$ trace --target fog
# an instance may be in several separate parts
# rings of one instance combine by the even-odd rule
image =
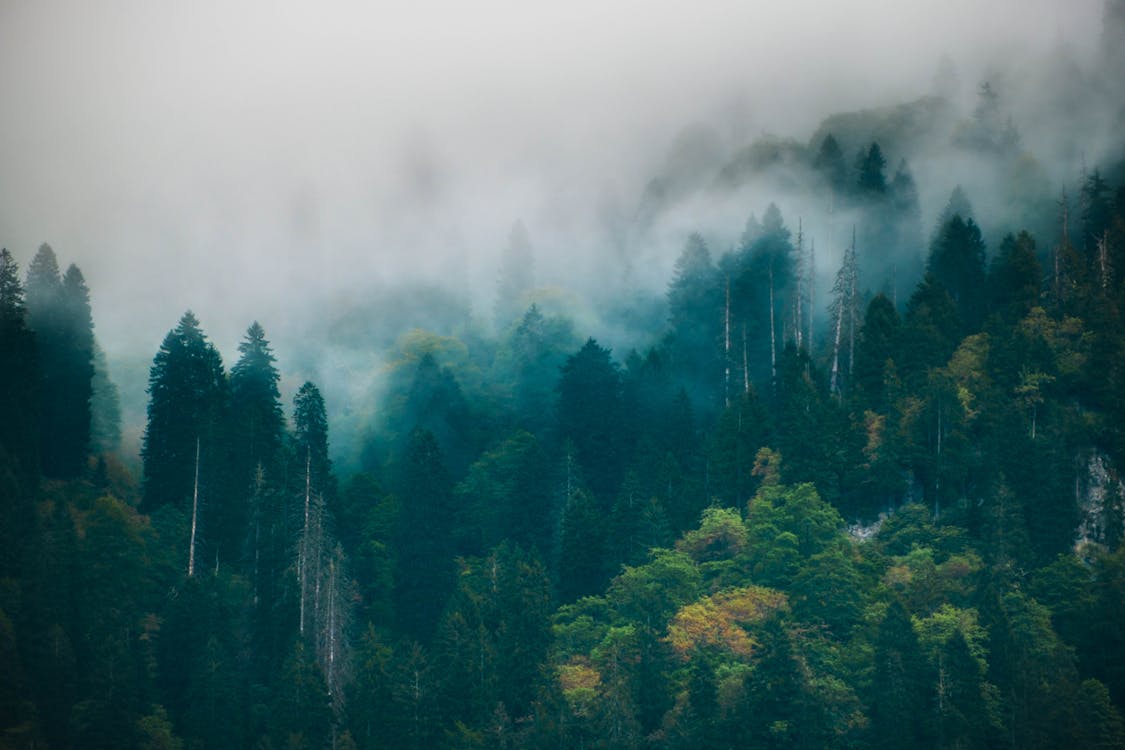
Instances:
[[[230,365],[248,322],[259,319],[273,341],[290,392],[300,379],[368,367],[373,360],[336,364],[307,355],[310,319],[421,279],[453,288],[476,320],[487,326],[499,257],[514,221],[524,220],[535,248],[537,281],[577,300],[625,288],[660,293],[688,231],[705,230],[717,253],[736,242],[748,215],[777,200],[791,224],[804,215],[829,268],[840,243],[811,207],[767,176],[715,194],[713,178],[740,150],[767,133],[805,145],[831,113],[892,105],[931,93],[943,55],[957,67],[954,117],[970,111],[979,81],[1001,80],[1010,110],[1054,187],[1074,176],[1080,160],[1096,161],[1106,118],[1089,123],[1090,152],[1064,147],[1035,119],[1042,61],[1063,51],[1080,69],[1093,66],[1101,30],[1102,0],[944,0],[940,2],[612,2],[218,3],[5,1],[0,6],[0,240],[25,268],[41,241],[83,269],[92,291],[97,333],[112,362],[146,362],[185,309],[193,308]],[[972,162],[890,152],[889,173],[902,155],[911,159],[928,223],[955,183],[979,184]],[[669,175],[682,192],[641,229],[646,185]],[[673,148],[684,130],[703,134],[701,149]],[[990,196],[969,191],[974,204],[987,206]],[[123,374],[123,391],[137,386],[136,375]]]

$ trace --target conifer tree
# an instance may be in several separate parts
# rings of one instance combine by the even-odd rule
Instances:
[[[453,513],[451,484],[437,440],[431,432],[419,429],[411,434],[401,470],[399,495],[402,508],[399,530],[396,580],[397,621],[401,631],[418,640],[429,640],[452,586],[454,570],[451,555]]]
[[[168,504],[191,517],[192,534],[188,544],[188,568],[192,569],[200,534],[200,504],[210,508],[220,507],[225,499],[224,483],[225,465],[224,435],[229,399],[229,390],[219,353],[204,335],[195,316],[189,310],[167,335],[154,358],[149,377],[148,419],[142,447],[143,471],[143,510],[150,512]]]
[[[38,401],[40,389],[39,358],[34,334],[28,327],[23,288],[19,280],[18,267],[11,253],[3,248],[0,252],[0,410],[6,417],[0,420],[0,448],[17,474],[29,478],[37,474],[39,467],[39,416]]]
[[[977,331],[984,315],[986,295],[985,284],[985,248],[980,229],[971,218],[967,220],[956,214],[941,229],[932,247],[927,264],[927,272],[932,274],[946,289],[955,303],[967,333]]]
[[[47,476],[65,478],[76,476],[85,466],[90,440],[90,404],[93,374],[93,325],[89,301],[89,292],[79,269],[71,264],[64,277],[60,277],[56,256],[49,245],[43,244],[27,270],[27,323],[35,332],[40,355],[42,422],[40,452],[43,471]]]
[[[878,143],[872,142],[868,148],[860,153],[857,159],[857,184],[860,194],[866,197],[879,197],[887,192],[887,184],[885,172],[886,160]]]

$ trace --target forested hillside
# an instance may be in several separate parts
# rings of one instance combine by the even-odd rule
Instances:
[[[615,295],[567,308],[581,293],[538,288],[529,228],[517,222],[502,258],[489,324],[414,299],[432,318],[412,320],[407,292],[373,321],[374,301],[306,326],[325,335],[294,352],[276,351],[264,326],[251,320],[231,362],[208,337],[203,304],[174,321],[136,320],[136,326],[172,326],[150,358],[146,393],[120,393],[94,330],[99,308],[114,305],[44,243],[25,265],[0,250],[0,748],[247,748],[1125,748],[1125,163],[1120,139],[1053,187],[990,83],[982,82],[965,118],[938,94],[881,111],[829,116],[807,144],[762,137],[725,161],[697,142],[641,195],[631,242],[643,245],[662,215],[766,174],[780,186],[777,201],[748,207],[736,246],[714,246],[705,216],[684,242],[658,296]],[[323,383],[283,383],[284,362],[325,356],[358,330],[369,340],[355,361],[380,360],[379,387],[334,410]],[[998,193],[955,187],[935,221],[924,221],[910,148],[932,162],[937,143]],[[139,459],[122,447],[122,401],[147,403]],[[1115,90],[1105,68],[1074,95],[1080,108]],[[602,333],[639,340],[630,350],[611,350]]]

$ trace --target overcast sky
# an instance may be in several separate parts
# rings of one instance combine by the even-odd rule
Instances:
[[[111,354],[131,345],[153,350],[184,309],[193,308],[227,357],[252,317],[270,326],[311,294],[445,268],[479,286],[495,278],[495,261],[515,218],[524,218],[549,274],[553,257],[592,250],[592,217],[607,204],[631,209],[676,133],[688,123],[707,122],[734,146],[766,130],[805,140],[823,115],[925,93],[943,52],[954,58],[965,80],[975,81],[991,62],[1069,42],[1080,58],[1097,44],[1101,0],[994,0],[783,2],[557,0],[553,2],[212,2],[0,0],[0,240],[25,268],[39,243],[50,242],[63,263],[78,262],[92,288],[98,334]]]

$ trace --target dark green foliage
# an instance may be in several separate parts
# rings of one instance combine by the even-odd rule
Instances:
[[[571,494],[564,509],[562,518],[558,572],[558,590],[560,602],[571,603],[582,596],[593,594],[602,589],[608,579],[604,557],[607,539],[600,512],[588,492],[578,489]]]
[[[204,517],[209,520],[209,532],[222,560],[242,560],[255,554],[255,541],[249,533],[251,514],[261,514],[266,495],[278,485],[281,472],[281,450],[284,433],[284,421],[278,388],[280,376],[274,364],[275,359],[261,326],[256,321],[248,329],[245,338],[239,345],[240,358],[230,370],[231,428],[234,438],[230,443],[230,495],[222,506],[211,505]]]
[[[190,511],[191,507],[198,445],[201,502],[221,503],[221,458],[224,454],[222,429],[229,402],[229,391],[219,354],[204,335],[195,316],[190,311],[184,314],[176,328],[168,333],[154,359],[149,378],[148,420],[141,454],[144,461],[143,508],[150,511],[167,504]]]
[[[889,382],[896,374],[895,360],[900,342],[901,320],[891,301],[883,293],[874,297],[868,305],[857,344],[855,371],[855,384],[862,397],[864,406],[881,413],[885,413],[890,404],[888,390],[894,386]]]
[[[861,196],[868,197],[882,196],[887,190],[887,183],[885,174],[886,160],[878,144],[873,142],[865,151],[861,151],[856,161],[858,191]]]
[[[1002,242],[998,253],[992,262],[989,277],[992,310],[1001,317],[1004,322],[1010,325],[1025,317],[1033,307],[1040,305],[1042,286],[1042,271],[1036,252],[1035,240],[1025,232],[1020,232],[1018,236],[1007,235]]]
[[[908,387],[915,388],[923,381],[927,370],[946,363],[960,339],[961,321],[954,303],[944,285],[934,276],[928,273],[916,289],[908,303],[902,331],[901,377]]]
[[[90,442],[90,403],[92,392],[94,341],[88,290],[80,270],[72,264],[60,278],[56,257],[49,245],[43,244],[27,270],[27,326],[36,333],[41,379],[39,392],[41,413],[40,453],[44,474],[51,477],[75,477],[85,468]]]
[[[622,415],[622,385],[618,365],[612,359],[609,349],[601,347],[591,337],[579,351],[570,357],[562,367],[558,388],[558,430],[560,438],[573,444],[576,458],[590,490],[603,506],[607,507],[623,475],[626,455],[620,430]]]
[[[986,297],[985,282],[985,248],[980,229],[971,218],[966,219],[957,214],[942,226],[932,246],[927,264],[927,272],[946,289],[956,306],[966,333],[976,331],[983,319]]]
[[[40,423],[38,401],[40,390],[40,377],[35,336],[26,326],[26,312],[17,267],[10,253],[5,249],[0,251],[0,413],[6,415],[0,421],[0,576],[14,573],[19,557],[19,551],[28,538],[34,519],[33,492],[39,473]]]
[[[871,718],[871,744],[877,748],[897,748],[905,745],[916,748],[929,747],[933,744],[932,713],[934,700],[930,690],[929,673],[908,613],[900,602],[892,601],[878,629],[874,645],[874,667],[868,711]]]
[[[454,572],[451,548],[455,512],[451,484],[441,451],[433,433],[419,429],[411,434],[400,471],[398,496],[401,504],[401,513],[395,546],[397,551],[395,583],[396,621],[401,631],[421,641],[428,641],[452,587]]]
[[[826,137],[817,156],[800,149],[790,176],[818,200],[855,212],[858,250],[849,253],[838,303],[848,319],[838,350],[820,298],[810,299],[810,216],[791,234],[775,204],[748,222],[740,246],[715,262],[698,234],[688,241],[667,292],[669,319],[653,322],[660,299],[615,290],[602,337],[633,344],[621,367],[592,337],[583,346],[570,319],[526,305],[528,266],[508,268],[496,308],[503,330],[490,337],[470,320],[404,335],[387,361],[384,396],[358,407],[379,416],[355,452],[372,472],[335,481],[350,436],[329,423],[324,395],[308,381],[296,392],[288,434],[279,400],[280,373],[312,369],[275,356],[259,325],[250,326],[231,376],[189,312],[153,358],[141,489],[118,454],[121,409],[93,337],[88,289],[75,266],[63,276],[49,247],[30,265],[27,301],[11,254],[0,256],[0,747],[347,748],[982,748],[1125,747],[1125,684],[1125,344],[1122,335],[1125,197],[1096,171],[1084,179],[1073,237],[1038,237],[1049,264],[1026,231],[1005,236],[985,276],[983,236],[959,188],[936,226],[926,275],[921,279],[918,189],[904,159],[892,179],[877,145],[862,150],[858,180],[844,168],[838,142]],[[953,136],[1009,182],[1035,171],[1033,155],[1016,156],[996,98],[984,97],[977,118]],[[1029,213],[1034,228],[1055,220],[1022,200],[989,224]],[[895,294],[918,281],[900,319]],[[859,255],[868,292],[851,283]],[[916,142],[894,139],[896,154]]]

